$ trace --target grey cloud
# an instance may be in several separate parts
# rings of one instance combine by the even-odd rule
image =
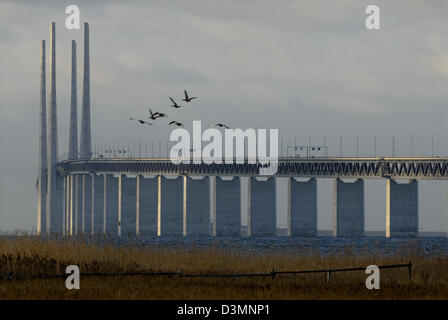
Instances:
[[[302,143],[310,137],[319,144],[326,135],[331,154],[338,154],[339,135],[344,136],[344,154],[354,155],[356,135],[360,137],[362,154],[371,155],[373,136],[378,138],[378,152],[390,155],[392,135],[396,135],[400,154],[409,153],[409,134],[415,134],[416,153],[429,154],[431,134],[436,134],[436,152],[447,155],[448,147],[441,141],[448,133],[445,106],[448,99],[448,43],[446,36],[448,2],[444,1],[376,1],[382,12],[382,29],[375,33],[364,29],[364,9],[370,1],[241,1],[82,1],[76,1],[80,8],[82,21],[89,21],[91,29],[92,118],[94,143],[167,140],[169,129],[163,122],[148,131],[129,122],[127,117],[144,115],[148,106],[168,111],[168,96],[181,96],[185,87],[200,97],[191,108],[169,115],[187,122],[201,119],[210,124],[218,119],[235,127],[255,127],[278,128],[286,143],[292,144],[296,135]],[[0,185],[0,225],[2,229],[31,228],[35,225],[35,196],[33,186],[36,169],[39,69],[39,47],[41,39],[48,39],[49,21],[57,22],[58,108],[61,154],[67,150],[69,91],[69,46],[71,38],[78,41],[78,89],[82,88],[82,32],[64,30],[66,1],[2,1],[0,6],[0,134],[3,150],[8,150],[0,162],[0,170],[4,173]],[[431,216],[423,219],[424,228],[436,228],[444,222],[444,203],[428,207]],[[367,227],[384,223],[381,206],[374,206]],[[325,210],[320,226],[331,227],[331,219]]]

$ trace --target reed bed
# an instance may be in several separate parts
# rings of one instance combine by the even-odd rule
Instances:
[[[268,248],[261,251],[243,250],[236,245],[232,248],[221,248],[213,244],[206,248],[153,245],[143,246],[137,242],[119,245],[104,240],[55,238],[47,239],[32,236],[0,237],[0,275],[22,275],[43,277],[36,279],[0,279],[0,299],[448,299],[448,256],[441,254],[428,256],[423,253],[417,242],[412,242],[405,248],[399,248],[395,254],[387,256],[377,254],[359,255],[348,245],[339,253],[320,255],[318,251],[299,247],[286,251],[276,248]],[[269,277],[235,278],[187,278],[175,276],[97,276],[81,277],[81,290],[66,290],[64,278],[44,278],[48,276],[63,274],[67,265],[76,264],[82,273],[176,272],[195,274],[266,273],[274,269],[278,271],[307,270],[354,267],[373,265],[403,264],[413,262],[412,279],[408,279],[407,269],[390,269],[381,271],[381,290],[368,290],[365,286],[366,274],[360,271],[333,273],[329,284],[324,274],[278,275],[273,279]]]

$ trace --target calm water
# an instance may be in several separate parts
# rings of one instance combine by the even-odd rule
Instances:
[[[241,252],[260,254],[270,251],[295,254],[307,254],[311,253],[323,255],[343,255],[347,253],[353,253],[358,255],[406,256],[412,253],[422,253],[429,256],[442,255],[448,257],[448,237],[393,238],[377,237],[347,238],[337,238],[325,236],[310,238],[299,238],[282,236],[270,237],[170,237],[166,236],[160,237],[153,236],[140,239],[130,239],[125,237],[104,239],[105,238],[84,238],[86,242],[98,244],[111,243],[118,246],[127,245],[134,245],[140,247],[151,247],[184,249],[213,247]],[[1,235],[0,237],[15,238],[21,236],[7,235]],[[63,236],[60,241],[65,241]]]
[[[138,245],[143,246],[171,247],[176,248],[207,248],[211,246],[226,249],[237,250],[241,252],[261,253],[274,250],[292,254],[309,253],[318,253],[322,255],[337,254],[343,254],[349,252],[366,255],[406,255],[416,251],[424,253],[426,255],[441,255],[448,256],[448,238],[444,237],[400,238],[369,237],[357,238],[341,238],[327,237],[305,238],[281,237],[224,237],[220,238],[210,237],[148,237],[138,241]],[[117,242],[129,244],[129,240],[121,239]]]

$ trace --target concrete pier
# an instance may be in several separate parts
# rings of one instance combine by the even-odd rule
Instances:
[[[158,227],[158,178],[146,178],[142,176],[137,176],[136,185],[137,189],[136,194],[137,199],[136,200],[136,234],[140,237],[157,235]]]
[[[67,202],[68,204],[67,197],[67,176],[63,176],[62,179],[62,195],[61,193],[62,201],[62,213],[61,211],[62,217],[62,234],[65,235],[66,235],[67,212]]]
[[[184,205],[183,182],[183,178],[179,176],[174,179],[169,179],[159,175],[158,180],[158,236],[182,236],[184,228]]]
[[[195,236],[200,235],[210,235],[210,177],[204,177],[199,180],[188,177],[184,177],[184,190],[186,198],[186,212],[185,216],[186,222],[186,228],[184,231],[184,235],[190,236],[191,235]]]
[[[70,179],[71,175],[66,175],[65,178],[64,185],[65,183],[64,194],[65,201],[64,212],[64,218],[65,222],[64,227],[64,235],[70,235],[70,208],[71,204],[70,193]]]
[[[63,228],[64,210],[63,206],[64,184],[64,177],[60,175],[57,172],[56,177],[56,194],[57,198],[56,205],[56,211],[52,214],[51,221],[51,227],[52,233],[56,233],[62,235],[63,233]]]
[[[74,175],[70,175],[68,176],[69,180],[69,193],[68,197],[70,202],[68,210],[69,210],[68,217],[69,224],[68,229],[68,234],[73,236],[74,232],[74,221],[75,223],[74,216],[74,212],[76,209],[76,197],[75,199],[76,193],[75,188],[76,186],[75,181],[75,177]]]
[[[104,213],[103,217],[106,219],[103,222],[105,233],[105,235],[118,235],[118,178],[110,174],[106,174],[104,177]]]
[[[215,177],[213,184],[213,205],[212,212],[215,222],[213,234],[217,236],[241,236],[241,185],[239,177],[235,177],[231,180],[224,180],[220,177]]]
[[[74,235],[80,234],[82,231],[82,214],[83,198],[82,193],[83,195],[83,190],[82,175],[75,175],[75,199],[76,203],[74,215],[75,223],[74,231]]]
[[[276,182],[275,178],[270,178],[262,180],[258,180],[254,177],[250,177],[248,181],[248,236],[276,236]]]
[[[129,236],[135,236],[136,232],[136,192],[136,178],[127,177],[126,175],[120,175],[119,180],[119,186],[118,209],[118,235]]]
[[[92,234],[103,234],[104,206],[104,179],[103,175],[92,175]]]
[[[418,216],[418,180],[410,180],[407,184],[398,183],[391,179],[387,179],[386,186],[386,237],[418,237],[418,231],[419,220]]]
[[[333,235],[339,237],[360,237],[364,236],[365,227],[364,223],[365,219],[364,206],[364,182],[362,179],[358,179],[354,182],[344,182],[337,178],[334,182],[334,226]]]
[[[55,186],[53,191],[55,198],[53,209],[50,216],[49,223],[49,229],[51,234],[63,234],[64,206],[63,196],[64,194],[64,177],[56,173],[55,178]]]
[[[92,175],[82,175],[82,198],[81,221],[81,230],[82,234],[87,234],[91,233],[91,224],[92,216],[91,218],[92,208]]]
[[[287,221],[288,235],[295,237],[317,237],[317,179],[312,178],[307,181],[298,181],[293,178],[288,178],[288,206]]]

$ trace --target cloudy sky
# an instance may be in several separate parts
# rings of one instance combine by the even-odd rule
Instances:
[[[67,153],[70,94],[70,45],[72,38],[78,42],[78,101],[81,101],[82,75],[82,30],[65,30],[66,5],[77,4],[81,11],[81,21],[90,23],[92,124],[93,143],[120,143],[168,140],[170,128],[164,124],[148,128],[129,121],[129,117],[144,117],[147,107],[168,112],[169,96],[180,99],[185,88],[200,98],[193,104],[169,118],[185,122],[188,129],[193,119],[209,123],[222,122],[241,128],[278,128],[286,146],[292,145],[296,136],[299,144],[307,144],[310,136],[314,145],[323,143],[325,136],[330,155],[339,155],[339,137],[343,136],[343,155],[356,155],[356,137],[359,137],[359,156],[372,156],[374,136],[377,140],[377,155],[392,155],[392,136],[396,139],[396,155],[410,155],[410,136],[414,135],[414,155],[431,155],[433,134],[435,155],[448,156],[448,149],[444,141],[448,133],[446,105],[448,101],[448,25],[446,18],[448,3],[443,0],[421,1],[402,0],[390,1],[332,0],[282,1],[191,1],[82,1],[15,1],[0,1],[0,136],[2,148],[0,164],[0,230],[33,229],[36,224],[36,189],[38,133],[40,41],[49,38],[50,21],[55,21],[57,30],[57,98],[60,154]],[[420,230],[444,231],[446,224],[446,182],[422,182],[420,186]],[[385,230],[385,181],[367,181],[366,186],[366,230]],[[319,184],[319,229],[332,229],[332,180],[321,180]],[[370,4],[377,4],[381,11],[381,31],[368,31],[365,27],[365,7]],[[285,226],[285,206],[279,204],[279,226]],[[287,199],[279,182],[279,202]]]

